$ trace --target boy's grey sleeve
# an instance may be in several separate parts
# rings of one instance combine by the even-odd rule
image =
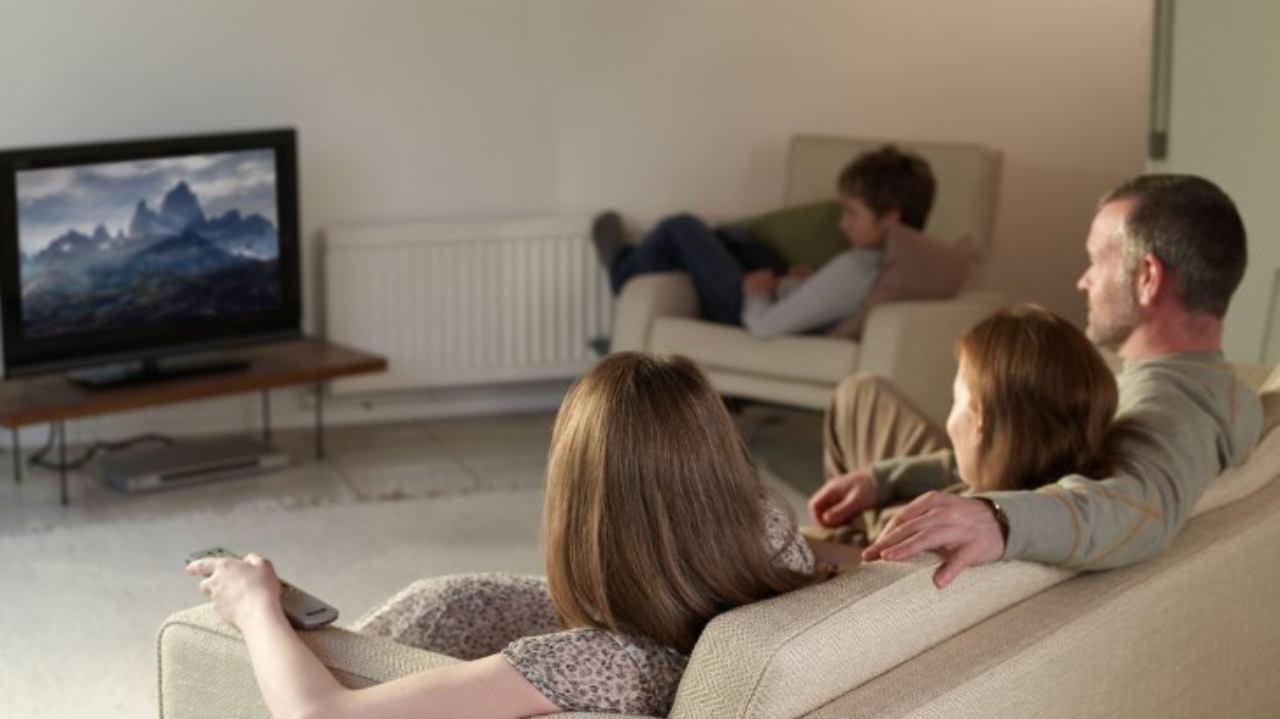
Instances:
[[[766,297],[756,296],[744,298],[744,306],[741,318],[745,328],[754,336],[769,337],[802,332],[816,328],[843,318],[856,312],[870,292],[878,274],[880,253],[849,251],[839,254],[783,298],[775,302]]]

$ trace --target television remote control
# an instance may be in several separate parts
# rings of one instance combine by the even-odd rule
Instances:
[[[337,620],[338,612],[335,608],[286,582],[282,581],[280,598],[283,611],[292,626],[302,630],[318,629]],[[186,560],[187,564],[198,559],[209,557],[226,557],[239,559],[240,556],[221,547],[215,547],[190,554]]]

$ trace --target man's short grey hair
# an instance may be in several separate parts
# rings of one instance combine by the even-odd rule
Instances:
[[[1173,282],[1175,296],[1186,309],[1210,314],[1220,318],[1225,316],[1231,297],[1242,279],[1247,261],[1246,234],[1243,222],[1232,200],[1214,183],[1194,175],[1148,174],[1129,180],[1106,195],[1100,204],[1122,201],[1132,201],[1127,217],[1113,238],[1128,270],[1135,268],[1142,257],[1150,254],[1160,261]]]

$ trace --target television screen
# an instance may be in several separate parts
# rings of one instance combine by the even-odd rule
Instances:
[[[7,152],[0,155],[4,172],[0,182],[14,211],[0,240],[6,374],[39,367],[53,369],[251,341],[262,334],[297,332],[300,309],[297,276],[296,193],[292,130]]]
[[[269,151],[247,151],[17,172],[16,176],[23,332],[29,339],[141,327],[153,323],[267,311],[280,308],[279,248],[274,155]]]

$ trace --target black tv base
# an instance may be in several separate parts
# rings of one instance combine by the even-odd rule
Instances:
[[[203,353],[198,354],[148,358],[141,360],[90,367],[74,370],[66,375],[73,381],[89,388],[104,388],[144,382],[160,381],[195,375],[244,370],[250,365],[248,359],[225,353]]]

